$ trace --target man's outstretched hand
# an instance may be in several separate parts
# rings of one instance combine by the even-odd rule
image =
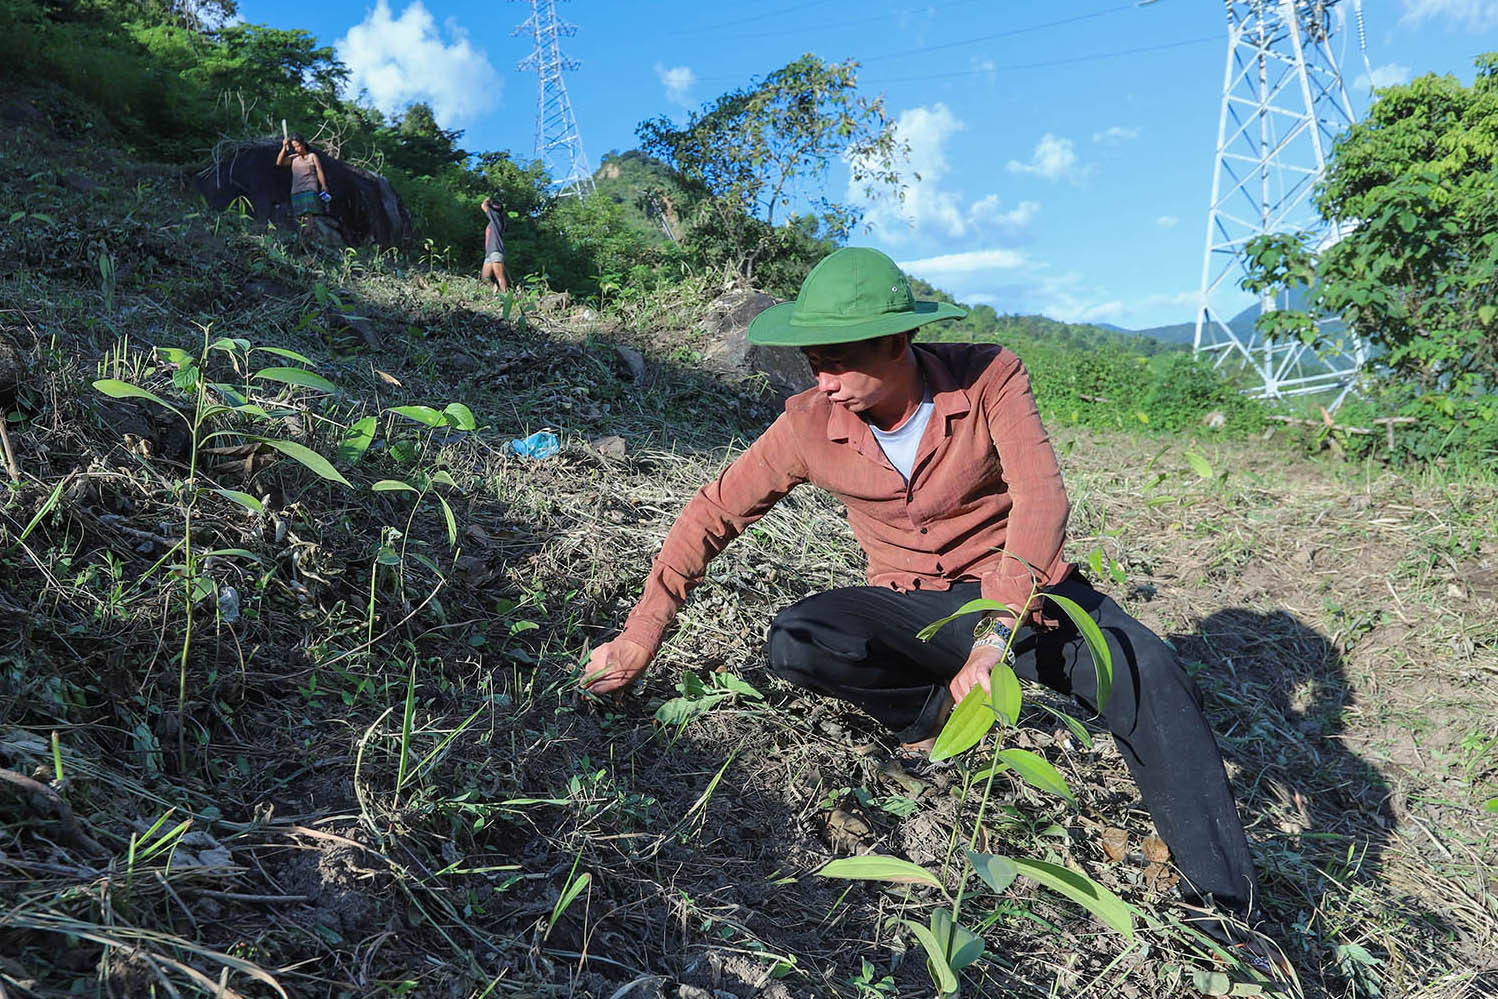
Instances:
[[[583,668],[579,681],[580,687],[587,693],[600,696],[619,693],[631,686],[648,665],[651,657],[645,649],[631,641],[620,637],[595,648]]]
[[[963,666],[949,683],[949,690],[954,705],[960,703],[974,687],[982,687],[985,691],[990,690],[990,675],[993,668],[1002,659],[1002,649],[995,647],[977,647],[972,650]]]

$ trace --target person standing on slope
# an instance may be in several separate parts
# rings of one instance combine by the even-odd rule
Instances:
[[[1114,684],[1101,712],[1179,869],[1188,903],[1218,907],[1244,920],[1255,918],[1256,888],[1248,845],[1199,693],[1168,645],[1092,586],[1062,554],[1070,503],[1023,365],[1012,352],[993,344],[912,344],[919,326],[965,314],[948,303],[915,301],[907,279],[887,256],[870,248],[842,248],[822,260],[805,279],[796,301],[771,307],[753,319],[747,335],[751,343],[800,347],[816,377],[816,386],[789,399],[778,419],[715,480],[697,491],[671,528],[622,633],[593,651],[579,680],[587,692],[603,695],[623,690],[639,678],[660,647],[665,632],[713,557],[798,484],[813,483],[838,496],[868,561],[868,584],[810,595],[780,612],[770,627],[767,650],[771,671],[795,684],[855,704],[895,734],[905,755],[929,750],[951,707],[976,686],[985,688],[1011,632],[1014,671],[1098,710],[1096,672],[1083,637],[1069,619],[1052,620],[1032,591],[1053,592],[1081,604],[1107,637],[1113,658]],[[1015,609],[981,615],[975,628],[948,625],[928,643],[916,639],[920,629],[981,595]],[[1284,962],[1271,943],[1255,934],[1246,953],[1261,969]],[[1223,931],[1215,917],[1202,928]]]
[[[505,214],[502,206],[485,197],[480,206],[488,221],[485,230],[485,256],[481,271],[481,282],[487,283],[492,277],[495,283],[495,294],[505,293],[508,289],[505,271],[505,250],[503,240],[505,225]]]
[[[290,191],[291,210],[294,217],[300,219],[305,215],[322,213],[325,202],[330,200],[330,195],[319,157],[299,134],[284,139],[275,163],[276,167],[290,167],[292,177]]]

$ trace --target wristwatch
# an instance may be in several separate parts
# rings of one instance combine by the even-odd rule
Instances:
[[[1012,665],[1016,657],[1011,643],[1012,630],[997,616],[986,614],[980,617],[973,630],[973,648],[988,647],[1006,649],[1005,661]]]

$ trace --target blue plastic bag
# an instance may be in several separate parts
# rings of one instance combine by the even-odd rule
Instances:
[[[549,431],[539,431],[525,438],[510,441],[510,448],[518,455],[529,458],[540,459],[549,457],[557,453],[560,449],[560,443],[556,434]]]

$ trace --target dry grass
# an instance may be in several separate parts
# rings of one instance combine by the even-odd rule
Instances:
[[[0,766],[49,786],[69,804],[83,836],[69,834],[53,801],[0,782],[0,982],[2,994],[393,996],[702,996],[867,996],[885,974],[900,996],[929,993],[920,959],[887,921],[920,906],[919,889],[833,884],[805,876],[831,856],[876,848],[936,866],[961,808],[948,778],[917,785],[886,772],[883,734],[853,709],[797,693],[765,674],[761,640],[772,613],[803,594],[860,579],[861,565],[835,501],[798,491],[717,560],[644,688],[621,706],[585,706],[572,695],[576,664],[620,623],[675,512],[772,414],[766,403],[677,362],[695,324],[689,296],[602,323],[538,312],[520,329],[466,277],[364,256],[347,264],[183,214],[171,181],[118,168],[108,150],[69,150],[76,166],[108,182],[122,216],[138,179],[156,186],[112,251],[133,267],[106,316],[92,272],[31,251],[83,221],[84,206],[42,184],[9,138],[0,141],[0,205],[42,205],[57,221],[27,234],[26,267],[0,284],[0,325],[31,367],[8,406],[22,479],[0,514],[0,607],[19,626],[0,640]],[[1308,995],[1454,997],[1492,994],[1498,905],[1492,892],[1493,821],[1480,804],[1498,793],[1494,484],[1310,460],[1285,441],[1161,440],[1060,429],[1056,435],[1075,502],[1072,549],[1083,562],[1095,548],[1124,566],[1125,584],[1102,584],[1175,644],[1205,692],[1263,874],[1264,900]],[[370,570],[385,527],[406,528],[410,501],[368,491],[370,481],[411,471],[375,447],[344,491],[271,457],[224,456],[208,470],[215,484],[271,497],[264,518],[205,500],[195,530],[199,547],[246,549],[206,567],[242,600],[234,623],[201,605],[185,716],[175,710],[183,608],[162,559],[179,535],[183,442],[145,408],[105,406],[86,386],[106,354],[145,366],[150,345],[189,345],[207,316],[217,332],[306,351],[343,390],[285,433],[331,451],[337,424],[394,404],[467,402],[482,431],[428,443],[423,466],[449,471],[461,540],[455,552],[435,504],[416,511],[403,567],[381,569],[369,623]],[[1147,927],[1131,949],[1056,898],[1022,891],[984,902],[992,953],[968,978],[978,995],[1184,996],[1213,961],[1178,923],[1165,886],[1132,861],[1108,865],[1098,843],[1103,827],[1126,827],[1136,846],[1151,829],[1109,739],[1085,751],[1033,707],[1018,738],[1056,764],[1080,794],[1075,811],[1013,786],[989,845],[1078,864],[1138,905]],[[680,730],[651,721],[681,671],[736,674],[762,693],[722,702]],[[563,431],[564,452],[541,462],[509,454],[506,441],[549,425]],[[371,339],[343,330],[312,292],[321,281],[371,321]],[[632,342],[653,360],[647,386],[629,383],[611,344]],[[589,448],[607,433],[626,439],[622,459]],[[561,912],[563,890],[584,872],[590,881]],[[1215,475],[1200,479],[1184,456],[1203,453]],[[854,980],[866,958],[877,971],[863,992]]]

